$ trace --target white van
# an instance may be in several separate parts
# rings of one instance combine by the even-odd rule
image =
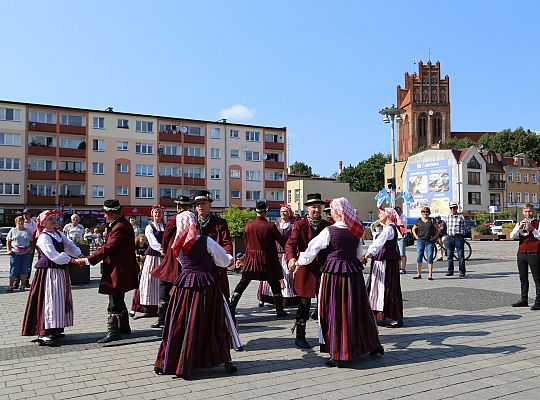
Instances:
[[[492,234],[497,235],[502,235],[502,225],[508,223],[515,224],[513,220],[495,220],[491,228],[492,232]]]

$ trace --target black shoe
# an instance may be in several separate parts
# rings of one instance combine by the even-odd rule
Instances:
[[[401,320],[399,321],[393,321],[387,325],[385,326],[388,328],[399,328],[403,327],[403,321]]]
[[[344,366],[343,361],[330,359],[324,364],[329,367],[335,367],[340,368]]]
[[[259,301],[258,306],[259,307],[264,307],[264,302],[263,301]]]
[[[522,299],[517,302],[512,304],[512,307],[528,307],[528,301],[524,299]]]
[[[311,314],[310,316],[312,320],[318,320],[318,311],[316,308]]]
[[[422,279],[422,278],[421,274],[420,276],[416,275],[418,276],[414,276],[413,279]]]
[[[13,293],[14,289],[13,287],[9,287],[6,291],[8,293]]]
[[[229,373],[232,373],[230,374],[237,372],[237,367],[231,362],[233,361],[228,361],[224,363],[225,370]]]
[[[400,274],[406,274],[407,273],[406,270],[402,269],[400,269]]]
[[[305,349],[311,349],[312,347],[306,339],[305,340],[305,335],[297,335],[295,341],[295,345],[300,348]]]
[[[238,352],[243,352],[245,350],[243,346],[240,346],[240,347],[233,349]]]
[[[157,375],[163,375],[163,369],[158,367],[154,367],[154,373]]]
[[[461,274],[460,272],[459,277],[459,278],[463,278],[467,275],[464,274]]]
[[[26,288],[30,288],[31,286],[30,282],[28,281],[30,280],[26,280],[25,285]]]
[[[384,349],[382,345],[379,345],[378,347],[370,352],[369,353],[371,356],[375,356],[379,354],[382,355],[384,355]]]
[[[120,332],[123,334],[131,334],[131,329],[129,323],[129,315],[127,309],[120,314],[120,315],[118,319]]]
[[[160,328],[164,327],[164,322],[163,324],[159,318],[158,319],[154,324],[151,324],[151,328]]]
[[[446,276],[452,276],[455,274],[453,272],[449,272],[444,275]]]
[[[530,307],[531,310],[540,310],[540,304],[536,303],[534,303],[533,306]]]
[[[428,281],[429,280],[431,281],[435,279],[432,277],[428,277]]]
[[[114,341],[120,340],[122,339],[122,335],[119,333],[115,333],[109,332],[106,336],[97,342],[98,343],[102,344],[107,343]]]

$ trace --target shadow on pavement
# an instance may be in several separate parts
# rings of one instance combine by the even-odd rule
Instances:
[[[438,326],[445,326],[457,324],[469,324],[504,321],[514,321],[520,319],[521,315],[514,314],[504,315],[465,315],[461,314],[453,315],[436,315],[414,316],[404,318],[405,327]],[[381,329],[378,333],[383,334],[390,331],[390,329]],[[429,336],[431,334],[424,334],[425,336]]]

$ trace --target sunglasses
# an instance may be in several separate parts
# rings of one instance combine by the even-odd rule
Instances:
[[[431,213],[427,211],[423,211],[420,213],[425,214],[429,214]]]

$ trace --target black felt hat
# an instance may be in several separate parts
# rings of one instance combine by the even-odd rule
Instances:
[[[206,201],[213,202],[213,200],[211,196],[211,193],[207,190],[197,190],[194,195],[193,198],[193,203],[197,204],[195,203],[202,201]]]
[[[110,200],[105,200],[103,206],[103,210],[106,212],[118,212],[121,210],[121,206],[119,201],[116,199],[108,199]]]
[[[332,200],[327,199],[327,200],[324,201],[325,205],[324,211],[326,212],[330,212],[330,204]]]
[[[268,211],[268,206],[266,201],[265,200],[261,200],[256,203],[255,211],[258,212],[263,212]]]
[[[304,202],[304,206],[307,206],[315,204],[325,204],[325,202],[323,201],[320,193],[310,193],[312,194],[307,194],[307,199],[305,203]]]
[[[191,205],[191,202],[189,196],[179,195],[175,198],[174,203],[174,204],[181,205]]]

